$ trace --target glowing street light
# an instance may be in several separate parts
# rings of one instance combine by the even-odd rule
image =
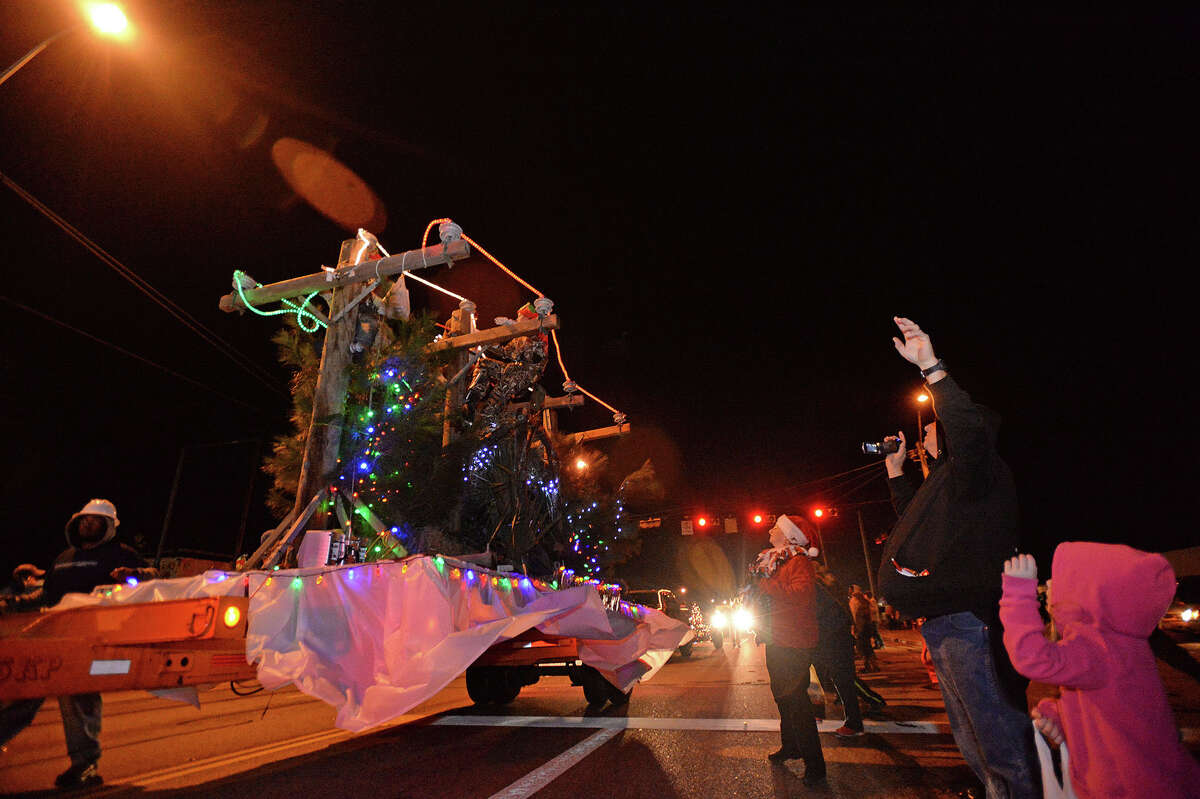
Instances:
[[[131,34],[131,29],[124,13],[118,5],[111,3],[83,3],[79,6],[88,18],[92,27],[97,33],[113,38],[128,39]],[[81,24],[69,27],[49,37],[33,48],[4,71],[0,76],[1,85],[30,61],[57,40],[81,29],[85,26]]]
[[[918,404],[917,409],[917,439],[915,443],[915,447],[924,477],[928,477],[929,471],[923,440],[924,432],[922,416],[922,408],[924,404],[930,400],[929,395],[922,391],[915,398]]]
[[[121,8],[113,3],[90,3],[84,6],[94,28],[102,34],[118,36],[126,32],[129,26],[127,18]]]
[[[586,469],[588,465],[585,459],[580,458],[575,462],[575,466],[577,470],[582,471]]]

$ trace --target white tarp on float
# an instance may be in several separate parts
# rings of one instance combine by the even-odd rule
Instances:
[[[422,556],[396,562],[233,574],[212,571],[196,577],[148,581],[110,593],[103,588],[88,596],[68,595],[58,609],[96,603],[132,603],[249,593],[246,660],[257,664],[259,680],[270,690],[292,683],[301,691],[337,707],[336,726],[356,732],[390,721],[435,695],[460,674],[491,645],[536,627],[546,634],[579,637],[579,657],[622,690],[652,676],[690,635],[688,626],[653,609],[622,604],[620,611],[606,610],[596,587],[586,584],[560,590],[541,590],[517,575],[499,575],[447,559]]]

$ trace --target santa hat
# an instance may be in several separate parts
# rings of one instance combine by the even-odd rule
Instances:
[[[816,558],[818,552],[817,548],[809,546],[809,539],[802,529],[786,515],[777,516],[776,522],[769,532],[771,539],[781,536],[785,544],[806,548],[806,554],[810,557]]]

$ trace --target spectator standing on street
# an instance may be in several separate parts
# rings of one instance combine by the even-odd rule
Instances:
[[[866,595],[858,585],[851,585],[849,595],[849,607],[853,617],[854,635],[857,648],[863,660],[862,673],[868,673],[875,672],[879,670],[874,653],[874,640],[876,629],[872,616],[871,609],[872,600]]]
[[[838,591],[836,577],[827,569],[817,567],[816,601],[819,636],[815,665],[818,677],[826,688],[826,693],[834,693],[844,707],[845,725],[834,732],[841,737],[854,737],[863,734],[864,725],[855,682],[854,641],[851,633],[852,619],[849,609]]]
[[[1037,760],[1024,692],[1027,683],[1016,674],[1004,651],[998,620],[1001,567],[1016,551],[1018,535],[1017,495],[1011,472],[996,451],[998,420],[994,413],[972,401],[935,354],[929,336],[908,318],[893,318],[903,338],[892,338],[897,353],[919,369],[933,399],[935,420],[925,428],[930,474],[917,489],[905,473],[906,449],[902,431],[899,451],[885,457],[889,488],[898,519],[883,552],[878,584],[882,595],[908,619],[925,618],[921,631],[936,669],[954,739],[964,759],[985,786],[989,799],[1040,797]]]
[[[1053,557],[1049,608],[1059,640],[1047,640],[1038,607],[1036,561],[1024,553],[1005,562],[1000,610],[1005,644],[1018,671],[1033,680],[1062,685],[1059,699],[1042,699],[1033,713],[1036,726],[1055,746],[1067,741],[1071,784],[1078,798],[1140,796],[1168,799],[1200,796],[1200,766],[1182,745],[1148,639],[1175,593],[1175,574],[1164,557],[1122,545],[1069,541],[1058,546]]]
[[[69,548],[58,556],[41,589],[0,601],[0,611],[30,609],[57,604],[66,593],[90,593],[94,587],[133,577],[145,579],[155,576],[155,570],[144,566],[136,551],[115,539],[118,520],[115,506],[107,500],[93,499],[68,520],[65,530]],[[74,788],[97,785],[102,782],[97,765],[101,752],[99,737],[101,725],[102,701],[98,692],[58,697],[71,767],[56,778],[56,785],[61,788]],[[31,723],[45,700],[40,698],[10,702],[0,708],[0,745],[5,744]]]
[[[787,515],[780,515],[770,531],[771,548],[760,552],[750,569],[751,574],[761,579],[758,587],[769,599],[770,611],[767,617],[770,636],[765,648],[765,656],[772,694],[780,711],[781,748],[767,757],[775,763],[790,759],[803,759],[806,767],[802,782],[809,786],[822,784],[826,777],[826,768],[815,719],[807,694],[818,637],[816,610],[816,583],[814,570],[809,558],[816,549],[808,549],[808,536]]]

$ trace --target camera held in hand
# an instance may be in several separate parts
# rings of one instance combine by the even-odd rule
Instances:
[[[885,455],[898,452],[900,448],[900,439],[895,436],[889,436],[878,442],[865,442],[861,444],[863,453],[867,455]]]

